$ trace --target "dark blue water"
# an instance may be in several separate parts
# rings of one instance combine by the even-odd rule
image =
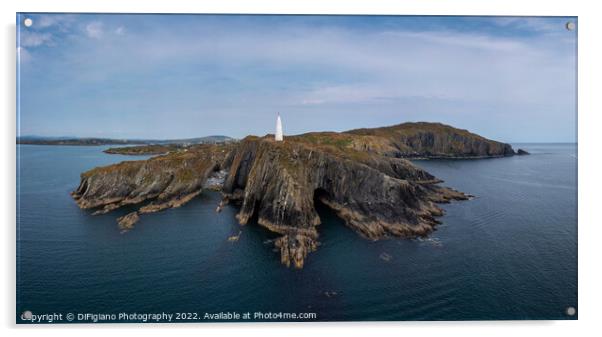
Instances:
[[[474,200],[443,205],[447,212],[437,231],[427,240],[394,239],[372,242],[362,239],[326,209],[321,209],[320,248],[309,256],[303,270],[286,269],[279,261],[279,256],[268,241],[275,236],[256,225],[239,226],[234,217],[237,210],[233,207],[214,213],[221,196],[213,192],[205,193],[181,208],[143,216],[133,231],[121,235],[114,219],[131,210],[123,209],[107,215],[93,216],[77,207],[68,194],[79,184],[79,173],[96,166],[141,158],[104,154],[101,147],[40,146],[24,145],[18,147],[17,222],[17,313],[29,310],[36,314],[48,313],[191,312],[316,312],[318,320],[469,320],[492,319],[572,319],[564,311],[570,306],[577,308],[577,170],[576,146],[564,144],[520,144],[533,155],[496,159],[453,161],[436,160],[416,162],[450,186],[476,196]],[[228,242],[227,237],[242,232],[239,242]],[[389,262],[379,258],[382,253],[391,255]]]

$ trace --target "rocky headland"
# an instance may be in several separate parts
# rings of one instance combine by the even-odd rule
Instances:
[[[511,145],[491,140],[465,130],[456,128],[440,123],[433,123],[420,122],[416,123],[406,123],[387,127],[368,129],[357,129],[346,132],[346,134],[357,135],[368,142],[364,148],[371,151],[369,139],[381,145],[379,152],[384,155],[406,158],[437,158],[441,159],[474,158],[487,158],[509,156],[516,154]]]
[[[438,123],[407,123],[389,127],[373,129],[360,129],[342,133],[318,132],[288,137],[282,142],[276,142],[271,135],[261,137],[249,136],[239,142],[230,144],[197,145],[141,161],[129,161],[98,168],[82,173],[79,187],[71,193],[80,208],[93,210],[93,214],[106,213],[126,205],[134,205],[137,210],[117,219],[120,227],[125,230],[131,229],[142,214],[181,206],[208,188],[222,190],[223,200],[218,207],[218,211],[228,203],[236,204],[240,209],[237,215],[238,222],[243,225],[255,219],[258,224],[281,236],[273,242],[280,252],[282,264],[302,268],[307,255],[318,248],[320,218],[316,210],[316,203],[322,203],[331,209],[353,230],[367,239],[376,240],[387,237],[418,237],[427,235],[434,230],[443,211],[437,204],[469,199],[470,195],[439,185],[442,181],[410,162],[405,158],[486,158],[516,155],[510,145],[490,140],[469,132]]]

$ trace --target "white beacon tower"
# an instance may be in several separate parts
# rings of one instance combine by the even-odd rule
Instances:
[[[276,123],[275,140],[276,141],[283,141],[283,135],[282,124],[279,112],[278,114]]]

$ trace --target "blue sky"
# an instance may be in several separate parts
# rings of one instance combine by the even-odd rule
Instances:
[[[473,131],[489,138],[510,142],[576,142],[576,32],[565,29],[566,22],[576,18],[493,17],[315,16],[138,15],[77,14],[19,14],[17,20],[20,104],[19,135],[137,138],[180,138],[219,134],[235,137],[273,132],[276,113],[281,112],[285,134],[382,126],[409,121],[437,121]],[[21,24],[26,17],[34,21],[30,28]]]

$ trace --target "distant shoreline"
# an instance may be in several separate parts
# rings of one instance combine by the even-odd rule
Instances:
[[[214,135],[210,136],[184,139],[169,139],[165,140],[149,139],[123,139],[101,138],[63,138],[41,137],[16,137],[16,144],[31,145],[46,145],[69,146],[91,146],[114,145],[165,145],[178,144],[182,145],[193,144],[211,144],[229,142],[235,141],[235,139],[227,136],[219,135]]]
[[[55,137],[38,137],[34,138],[26,137],[21,138],[16,137],[16,145],[45,145],[68,146],[92,146],[115,145],[159,145],[182,144],[188,143],[193,144],[201,143],[205,139],[205,143],[222,142],[230,142],[238,140],[227,136],[207,136],[203,137],[186,139],[166,139],[162,140],[156,139],[130,139],[90,138],[86,137],[80,138],[62,138],[58,139]],[[516,145],[578,145],[578,142],[506,142],[507,144]],[[428,159],[445,159],[443,158],[435,158],[431,157]],[[463,159],[461,157],[454,159]],[[411,158],[414,159],[421,159],[419,158]]]

